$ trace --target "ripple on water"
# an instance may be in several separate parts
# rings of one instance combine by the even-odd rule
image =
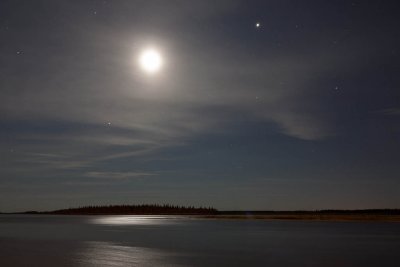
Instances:
[[[114,266],[116,267],[121,266],[138,266],[142,267],[151,266],[182,266],[182,265],[171,262],[175,254],[166,252],[160,250],[141,247],[130,247],[108,242],[86,242],[83,249],[79,251],[76,260],[77,266],[82,267],[93,267]]]
[[[103,217],[98,217],[90,219],[90,223],[94,224],[107,225],[158,225],[177,224],[179,219],[183,217],[173,216],[175,217],[169,216],[101,216]]]

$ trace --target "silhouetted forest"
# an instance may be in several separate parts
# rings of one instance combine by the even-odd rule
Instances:
[[[163,205],[158,205],[156,204],[152,205],[147,204],[143,205],[118,205],[96,206],[88,206],[76,208],[72,208],[53,211],[44,213],[49,214],[77,215],[83,214],[88,215],[108,215],[106,214],[114,215],[118,214],[131,215],[213,215],[219,213],[216,209],[211,207],[177,206],[167,204]]]
[[[212,207],[179,206],[166,204],[162,205],[156,204],[145,204],[141,205],[115,205],[93,206],[85,206],[81,207],[42,212],[34,211],[26,211],[21,214],[49,214],[72,215],[206,215],[207,217],[210,215],[215,218],[226,218],[232,216],[247,218],[253,218],[288,219],[325,218],[367,218],[370,220],[376,220],[370,216],[376,216],[380,218],[391,216],[398,218],[400,215],[400,209],[374,209],[352,210],[335,210],[331,209],[323,210],[305,210],[283,211],[219,211]],[[12,213],[2,213],[5,214],[14,214]]]

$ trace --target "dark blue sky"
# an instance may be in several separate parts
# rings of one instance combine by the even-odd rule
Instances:
[[[0,211],[44,210],[93,204],[158,203],[213,206],[219,209],[251,209],[398,208],[400,201],[400,86],[399,63],[400,32],[399,5],[396,1],[248,1],[4,1],[0,1]],[[150,75],[142,71],[137,63],[140,52],[149,47],[157,49],[164,59],[160,72]]]

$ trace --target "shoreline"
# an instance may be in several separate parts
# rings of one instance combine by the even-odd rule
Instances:
[[[272,220],[280,221],[320,221],[343,222],[400,222],[400,215],[376,215],[372,214],[366,215],[334,215],[336,214],[329,215],[325,214],[325,215],[314,214],[300,215],[285,214],[275,215],[230,215],[227,214],[223,215],[217,215],[197,216],[195,217],[208,219],[229,220],[265,220],[274,221]]]
[[[116,214],[112,214],[106,213],[102,214],[98,213],[96,214],[84,213],[68,214],[46,213],[1,213],[0,215],[35,215],[39,216],[43,215],[58,216],[165,216],[184,217],[196,219],[230,220],[248,220],[281,221],[304,221],[349,222],[400,222],[400,214],[322,214],[270,214],[211,214],[207,215],[203,214],[122,214],[124,213]]]

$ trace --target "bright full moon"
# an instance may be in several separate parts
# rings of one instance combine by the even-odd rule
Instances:
[[[150,73],[155,73],[159,71],[162,65],[162,60],[161,56],[159,52],[153,49],[149,49],[142,52],[139,59],[139,63],[142,69],[147,72]]]

